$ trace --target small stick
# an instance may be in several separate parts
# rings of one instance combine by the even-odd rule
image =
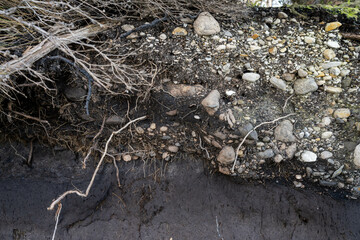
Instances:
[[[221,236],[219,228],[219,225],[217,215],[216,218],[216,222],[217,232],[220,239],[223,240],[223,236],[222,238]]]
[[[22,113],[12,110],[9,110],[12,112],[23,117],[33,120],[37,121],[41,123],[46,123],[44,124],[50,125],[48,121],[44,120],[42,120],[39,118],[34,117],[26,114]]]
[[[55,235],[57,230],[58,223],[60,214],[61,213],[62,205],[60,202],[58,205],[58,208],[55,215],[56,222],[53,234],[52,239],[53,240],[55,239]]]
[[[265,122],[261,123],[253,128],[253,129],[248,132],[238,146],[236,150],[235,156],[234,163],[231,169],[232,174],[233,173],[235,168],[235,166],[237,162],[238,155],[238,151],[239,151],[241,147],[244,143],[248,136],[259,127],[266,124],[271,124],[276,122],[282,119],[284,119],[290,116],[295,115],[297,115],[294,113],[292,113],[285,116],[281,117],[280,117],[269,122]]]
[[[86,167],[86,162],[90,156],[92,151],[96,145],[95,139],[102,133],[104,127],[106,116],[104,116],[103,121],[101,127],[99,131],[93,138],[91,142],[93,143],[92,147],[89,148],[91,149],[89,149],[87,154],[83,161],[83,169],[87,168]]]
[[[343,38],[348,39],[360,41],[360,34],[348,33],[339,33],[341,34]]]
[[[199,143],[200,149],[205,151],[207,155],[207,158],[210,159],[210,157],[207,149],[202,146],[202,141],[200,136],[199,138]]]
[[[32,157],[33,149],[33,140],[31,140],[30,145],[30,149],[27,161],[27,164],[30,165]]]
[[[119,169],[117,165],[115,157],[113,157],[113,163],[115,167],[116,171],[116,174],[118,186],[120,189],[121,187],[119,176]]]
[[[142,117],[137,118],[129,122],[124,126],[118,130],[112,132],[105,145],[105,147],[104,151],[96,168],[93,174],[90,182],[87,188],[85,193],[82,192],[77,190],[70,190],[65,192],[56,199],[51,204],[47,209],[49,210],[53,210],[53,209],[57,203],[58,203],[68,195],[71,194],[76,194],[81,197],[87,197],[90,191],[93,184],[98,171],[99,171],[101,165],[104,160],[108,150],[109,145],[113,137],[121,132],[125,129],[130,125],[135,122],[142,120],[146,118],[146,116],[142,116]]]
[[[291,100],[289,99],[293,97],[293,94],[289,96],[286,100],[284,105],[282,109],[284,113],[285,111],[285,109],[287,105],[288,101],[289,100]]]

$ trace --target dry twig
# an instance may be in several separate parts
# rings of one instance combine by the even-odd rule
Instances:
[[[70,190],[65,192],[56,199],[51,204],[47,209],[49,210],[53,210],[53,209],[57,203],[58,203],[68,195],[71,194],[76,194],[81,197],[87,197],[90,191],[93,184],[98,171],[99,171],[101,165],[104,160],[106,155],[107,155],[109,145],[113,137],[121,132],[133,123],[138,121],[143,120],[147,117],[146,116],[142,116],[142,117],[137,118],[129,122],[124,126],[118,130],[112,132],[105,145],[104,151],[94,172],[90,182],[87,188],[85,193],[82,192],[78,190]]]

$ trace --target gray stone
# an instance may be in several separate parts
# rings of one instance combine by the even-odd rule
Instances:
[[[282,12],[278,12],[278,18],[280,19],[284,19],[288,18],[288,15],[286,13]]]
[[[292,159],[295,155],[297,149],[297,145],[298,144],[294,143],[292,144],[285,150],[287,158],[290,159]]]
[[[342,62],[327,62],[329,63],[324,63],[320,65],[325,69],[327,69],[340,66],[342,65]]]
[[[266,159],[274,157],[275,154],[274,153],[272,149],[268,149],[262,152],[260,152],[257,154],[260,159]]]
[[[318,86],[315,81],[314,78],[308,77],[310,78],[299,79],[295,81],[294,86],[295,93],[301,95],[316,91],[318,88]]]
[[[219,104],[220,94],[218,90],[213,90],[208,94],[206,98],[203,99],[201,103],[204,107],[207,112],[210,116],[213,116],[217,110],[218,110],[220,105]]]
[[[343,165],[333,173],[332,178],[334,178],[340,175],[341,174],[344,167],[344,165]]]
[[[73,101],[83,101],[87,94],[86,90],[82,89],[84,88],[74,87],[76,88],[66,88],[64,92],[65,95],[68,100]]]
[[[304,162],[309,163],[318,161],[317,160],[317,156],[314,152],[308,151],[304,151],[301,155],[301,161]]]
[[[287,87],[286,82],[281,79],[275,78],[277,77],[273,77],[270,79],[270,83],[271,83],[277,88],[281,90],[285,91]]]
[[[311,44],[315,43],[316,38],[315,40],[315,38],[306,36],[304,39],[304,40],[307,44]]]
[[[283,156],[279,154],[277,154],[274,158],[274,162],[279,163],[283,160]]]
[[[289,73],[284,73],[282,76],[282,78],[286,80],[287,81],[293,81],[295,77],[295,74]]]
[[[340,47],[339,43],[335,41],[329,40],[330,41],[326,42],[326,45],[332,48],[339,49],[337,48],[341,48]]]
[[[288,120],[284,120],[277,126],[274,133],[275,137],[275,139],[284,142],[295,142],[296,140],[295,136],[293,134],[293,127],[292,123]]]
[[[233,147],[229,146],[224,146],[217,157],[217,161],[225,165],[233,163],[235,159],[235,151]]]
[[[258,80],[259,78],[260,80],[260,75],[256,73],[245,73],[244,75],[243,73],[242,79],[250,82],[254,82]]]
[[[323,132],[321,135],[321,138],[324,139],[329,139],[333,134],[333,132],[329,131],[325,131],[327,132]]]
[[[323,151],[322,153],[321,151],[320,158],[323,159],[327,159],[333,157],[333,154],[331,152],[327,151]]]
[[[305,70],[301,69],[299,69],[298,72],[298,76],[302,78],[306,77],[308,74]]]
[[[169,152],[175,153],[179,151],[179,147],[174,145],[170,146],[167,148]]]
[[[219,24],[213,16],[208,12],[201,12],[198,17],[195,21],[193,25],[195,32],[199,35],[212,35],[220,32],[220,26]]]
[[[352,79],[349,77],[345,77],[347,78],[343,79],[341,83],[343,88],[347,88],[351,85]]]
[[[333,187],[337,186],[337,182],[333,182],[322,180],[320,180],[319,183],[321,186],[329,187]]]
[[[355,166],[360,167],[360,144],[358,144],[355,149],[354,152],[354,157],[353,161],[355,165]]]
[[[111,115],[113,116],[108,117],[105,122],[108,125],[116,125],[121,124],[125,122],[125,119],[117,115]]]
[[[250,123],[245,124],[244,126],[240,127],[239,128],[240,133],[242,137],[245,137],[248,133],[250,131],[253,129],[253,125]],[[256,131],[252,131],[248,137],[248,139],[257,140],[258,140],[258,135]]]

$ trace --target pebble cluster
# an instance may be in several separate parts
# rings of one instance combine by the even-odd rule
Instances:
[[[295,187],[305,188],[306,180],[318,183],[322,186],[346,189],[353,192],[352,197],[360,196],[360,102],[360,66],[354,59],[359,59],[360,49],[359,43],[344,39],[339,31],[342,25],[340,22],[316,22],[312,19],[305,21],[289,17],[285,12],[280,12],[275,16],[262,15],[249,21],[239,22],[219,22],[209,13],[203,12],[194,20],[187,18],[182,19],[183,24],[157,35],[143,32],[130,37],[135,45],[145,44],[144,51],[151,49],[156,56],[166,56],[157,59],[157,63],[180,66],[182,71],[173,73],[173,79],[164,81],[172,84],[168,91],[175,97],[201,97],[199,103],[207,114],[209,121],[220,121],[224,126],[203,137],[202,149],[214,147],[215,154],[211,161],[224,174],[255,178],[266,177],[262,167],[270,163],[283,164],[288,161],[297,161],[304,168],[292,176]],[[259,123],[279,118],[287,113],[294,113],[294,115],[273,125],[252,132],[236,154],[236,149],[242,138]],[[162,156],[165,160],[181,149],[181,143],[169,146]],[[237,155],[239,160],[235,167],[235,172],[231,172],[231,167]],[[202,83],[208,76],[207,89],[194,83]],[[195,113],[193,117],[201,122],[204,117],[200,114]],[[220,84],[211,84],[215,77]],[[193,133],[197,140],[199,133]],[[165,128],[159,132],[166,132]]]

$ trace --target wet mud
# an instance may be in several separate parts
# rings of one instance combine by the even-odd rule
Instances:
[[[103,166],[97,177],[89,197],[85,199],[72,194],[62,201],[63,206],[55,239],[213,239],[360,239],[360,201],[332,198],[327,195],[322,195],[308,189],[298,190],[275,182],[263,184],[251,183],[235,183],[228,177],[222,175],[209,173],[208,168],[202,160],[191,159],[184,156],[170,163],[153,160],[124,163],[118,163],[121,188],[118,188],[114,166],[108,163]],[[0,149],[1,162],[0,171],[0,239],[51,239],[55,223],[54,212],[46,209],[55,198],[65,191],[75,187],[81,190],[86,188],[91,177],[95,163],[89,163],[85,170],[81,168],[81,158],[69,151],[62,149],[51,149],[35,143],[31,167],[20,157],[29,150],[21,144],[13,144],[13,147],[3,144]]]

